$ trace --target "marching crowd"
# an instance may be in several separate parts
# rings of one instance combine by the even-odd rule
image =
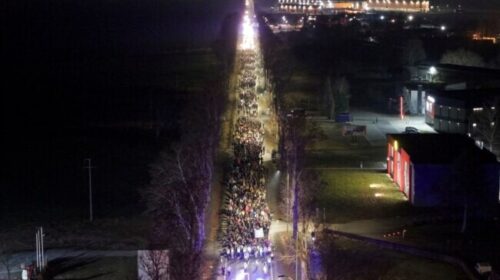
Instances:
[[[255,66],[256,59],[254,51],[242,51],[239,58],[241,66],[239,80],[239,89],[238,117],[235,125],[232,145],[234,155],[232,167],[225,181],[226,194],[222,213],[225,226],[223,230],[221,240],[222,248],[222,256],[228,259],[240,259],[248,261],[249,257],[272,257],[271,246],[267,238],[271,222],[271,215],[266,200],[265,177],[266,170],[263,165],[264,146],[263,139],[264,131],[262,123],[256,119],[258,108],[257,102],[258,98],[255,88],[256,83]]]

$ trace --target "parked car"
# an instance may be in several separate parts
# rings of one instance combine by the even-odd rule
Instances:
[[[419,130],[418,129],[414,127],[408,126],[409,127],[405,127],[405,131],[403,132],[408,133],[419,133]]]

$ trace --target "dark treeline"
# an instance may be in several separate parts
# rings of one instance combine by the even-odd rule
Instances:
[[[220,138],[221,118],[226,105],[229,81],[229,73],[228,69],[232,69],[236,46],[239,16],[234,14],[225,18],[218,40],[214,44],[214,49],[220,62],[217,72],[217,79],[207,84],[205,91],[190,99],[179,118],[180,134],[178,139],[164,145],[159,155],[149,168],[150,184],[142,190],[143,200],[146,206],[146,212],[152,221],[151,233],[148,246],[152,248],[169,248],[170,276],[174,279],[199,279],[202,273],[203,251],[206,234],[205,226],[212,185],[214,177],[214,165]]]

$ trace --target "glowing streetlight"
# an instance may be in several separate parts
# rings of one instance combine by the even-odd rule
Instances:
[[[408,21],[413,21],[414,17],[413,15],[409,15],[408,17]]]
[[[431,66],[428,71],[429,76],[430,74],[430,79],[431,83],[433,81],[435,76],[436,76],[438,72],[436,68],[437,67]]]
[[[446,30],[446,26],[445,25],[441,25],[440,29],[441,31],[445,31]]]
[[[437,73],[437,69],[433,66],[431,66],[428,71],[428,73],[432,75],[436,75]]]

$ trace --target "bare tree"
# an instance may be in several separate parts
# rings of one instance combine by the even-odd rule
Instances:
[[[484,67],[485,65],[482,57],[475,53],[462,48],[457,50],[452,51],[448,51],[441,57],[440,63],[445,64],[449,64],[465,66]]]
[[[192,266],[186,266],[188,261],[198,265],[200,260],[204,237],[204,211],[203,206],[205,201],[203,186],[197,182],[194,172],[197,167],[195,161],[200,160],[195,158],[196,152],[183,145],[177,145],[169,151],[162,152],[159,160],[151,166],[150,172],[152,177],[151,185],[146,191],[148,212],[153,216],[155,224],[153,235],[153,243],[167,245],[172,251],[173,279],[181,279],[182,275],[186,277],[197,276],[198,271],[194,270]]]
[[[167,250],[148,250],[144,251],[141,251],[139,257],[139,266],[140,271],[144,272],[146,279],[151,280],[168,280],[169,278],[168,274],[169,266],[169,258]]]
[[[310,258],[308,257],[309,249],[307,246],[309,237],[308,234],[312,227],[316,227],[318,222],[317,215],[318,206],[317,202],[318,196],[325,184],[321,180],[318,173],[312,170],[305,169],[300,175],[299,180],[299,210],[301,223],[302,227],[299,246],[296,246],[297,253],[305,265],[309,275],[309,264]]]
[[[208,206],[210,196],[215,153],[219,137],[220,117],[223,107],[223,100],[216,90],[196,97],[197,101],[189,105],[182,120],[183,133],[179,142],[174,144],[162,151],[158,159],[150,167],[151,183],[143,192],[147,208],[147,212],[152,216],[154,223],[151,241],[154,245],[168,246],[170,252],[171,274],[172,279],[199,279],[205,235],[205,212]],[[216,84],[210,88],[214,89],[221,88]]]
[[[349,104],[350,94],[349,96],[350,87],[349,83],[345,77],[342,77],[335,79],[334,84],[333,82],[332,90],[335,102],[334,104],[335,108],[335,112],[340,113],[348,112],[349,110]]]
[[[0,242],[0,263],[6,271],[7,273],[7,280],[13,279],[11,278],[12,260],[12,252],[8,242],[4,242],[7,240],[2,240],[2,242]]]
[[[332,89],[332,87],[331,78],[329,74],[325,79],[323,93],[327,113],[328,117],[330,120],[335,118],[335,100],[334,95]]]
[[[287,171],[289,175],[287,176],[289,180],[288,184],[290,185],[293,199],[292,206],[293,239],[296,240],[298,236],[299,205],[299,196],[300,192],[298,183],[300,176],[305,146],[305,118],[302,116],[295,116],[291,114],[287,114],[286,127],[284,136],[285,140],[285,149],[286,153],[285,156]]]
[[[323,90],[324,102],[325,100],[327,114],[329,119],[334,119],[336,113],[341,113],[348,112],[349,108],[349,101],[350,97],[349,93],[350,89],[349,83],[345,77],[336,77],[332,85],[330,74],[326,76]]]
[[[322,181],[318,173],[313,170],[306,169],[301,173],[300,180],[300,192],[299,196],[300,200],[300,212],[302,224],[302,233],[306,234],[313,224],[318,222],[317,216],[318,202],[318,196],[325,185]]]
[[[426,53],[421,40],[417,38],[412,39],[408,40],[404,46],[401,58],[401,60],[403,64],[409,66],[413,66],[422,61],[426,59]]]

